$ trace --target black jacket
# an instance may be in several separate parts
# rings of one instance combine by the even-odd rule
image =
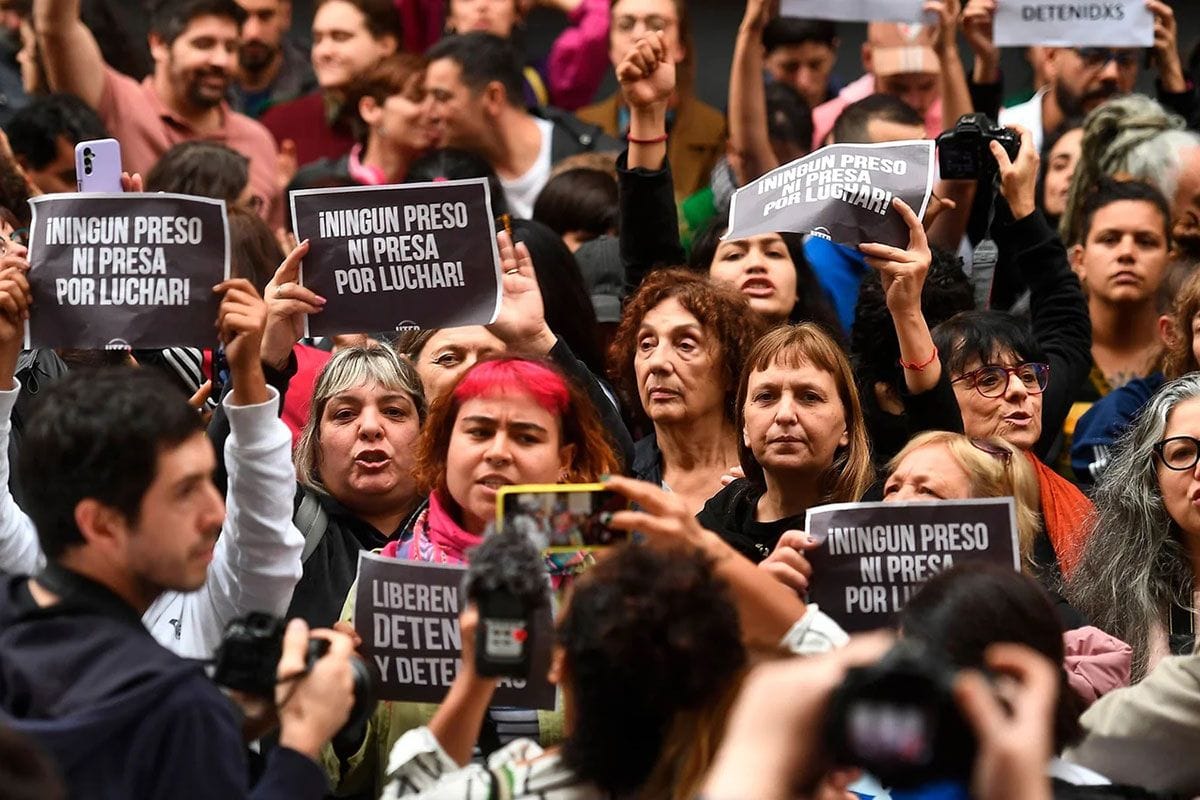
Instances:
[[[262,780],[253,792],[248,791],[248,772],[239,724],[230,703],[207,678],[201,666],[172,654],[154,640],[136,612],[108,590],[83,578],[88,593],[69,594],[57,605],[39,609],[29,592],[27,577],[10,577],[0,583],[0,724],[34,739],[51,757],[64,778],[72,800],[104,799],[173,800],[221,798],[322,798],[327,784],[322,769],[312,760],[292,750],[279,749],[272,755]]]
[[[757,521],[757,503],[764,493],[744,478],[732,483],[710,498],[697,516],[698,521],[703,527],[716,533],[739,552],[755,563],[763,561],[775,548],[783,533],[789,530],[801,530],[805,528],[805,514],[797,515],[770,522]]]

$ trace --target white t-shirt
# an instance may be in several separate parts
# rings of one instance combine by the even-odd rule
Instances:
[[[541,135],[541,145],[538,155],[530,169],[522,175],[513,179],[500,178],[511,213],[514,217],[525,219],[531,218],[534,204],[538,195],[549,179],[552,167],[551,154],[553,127],[552,121],[534,117]]]
[[[1030,100],[1009,108],[1001,109],[999,117],[999,124],[1003,126],[1017,124],[1031,131],[1033,143],[1036,152],[1040,153],[1043,147],[1044,139],[1042,105],[1047,89],[1043,88],[1036,93]]]

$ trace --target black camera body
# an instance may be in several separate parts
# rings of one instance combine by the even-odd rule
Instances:
[[[996,125],[986,114],[973,113],[962,116],[951,130],[942,132],[937,138],[940,177],[949,180],[974,180],[993,177],[998,173],[998,165],[990,150],[990,142],[996,141],[1004,148],[1010,159],[1016,161],[1020,148],[1020,137],[1015,131]]]
[[[516,595],[503,589],[480,593],[475,597],[479,614],[475,646],[475,669],[478,674],[485,677],[505,677],[526,678],[530,675],[535,635],[535,628],[531,609]]]
[[[213,680],[218,686],[274,701],[276,688],[278,663],[282,655],[282,646],[286,624],[284,620],[265,613],[253,612],[242,617],[234,619],[227,625],[223,640],[216,653]],[[361,658],[356,657],[351,659],[355,701],[344,731],[362,725],[375,707],[376,681],[369,667]],[[310,638],[307,647],[305,672],[311,671],[317,661],[329,651],[329,640],[321,638]]]
[[[944,656],[915,639],[900,640],[877,664],[849,670],[843,682],[831,698],[826,724],[826,738],[836,765],[860,767],[880,780],[884,786],[907,789],[944,781],[969,782],[977,748],[974,732],[960,713],[951,690],[958,671]]]

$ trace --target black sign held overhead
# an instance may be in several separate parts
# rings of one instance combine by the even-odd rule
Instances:
[[[302,264],[301,283],[327,300],[321,313],[308,318],[306,335],[313,336],[437,328],[487,324],[495,320],[501,297],[499,262],[488,184],[484,178],[423,184],[304,190],[291,193],[293,226],[299,240],[309,239],[310,249]]]
[[[732,240],[779,232],[810,233],[843,245],[854,246],[868,241],[907,248],[909,229],[891,202],[900,197],[922,218],[932,190],[934,142],[930,140],[874,144],[831,145],[770,172],[736,191],[731,201],[729,230],[724,238]]]
[[[460,613],[466,602],[461,590],[466,568],[399,560],[364,551],[360,555],[354,614],[355,629],[363,641],[364,651],[381,678],[379,699],[413,702],[441,703],[459,668],[461,651]],[[539,709],[554,709],[557,691],[547,678],[554,635],[551,611],[547,606],[535,619],[536,634],[529,680],[501,679],[494,697],[494,704]]]
[[[986,562],[1016,569],[1021,568],[1013,499],[1002,498],[923,502],[858,503],[834,504],[808,510],[805,530],[823,545],[807,554],[813,569],[808,598],[850,633],[891,626],[897,614],[920,585],[936,574],[957,564]]]
[[[179,194],[55,194],[31,199],[30,278],[33,303],[24,346],[75,349],[119,348],[208,347],[213,345],[220,298],[211,290],[229,275],[228,230],[224,202]]]

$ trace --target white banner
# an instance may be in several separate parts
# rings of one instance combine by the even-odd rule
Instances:
[[[1143,0],[1061,0],[1057,2],[1037,2],[1033,0],[999,0],[994,23],[995,45],[1002,47],[1036,45],[1076,47],[1118,47],[1145,48],[1153,45],[1154,18]]]
[[[923,21],[922,0],[781,0],[781,15],[786,16],[825,20],[869,22],[874,21],[888,21],[918,23]]]

